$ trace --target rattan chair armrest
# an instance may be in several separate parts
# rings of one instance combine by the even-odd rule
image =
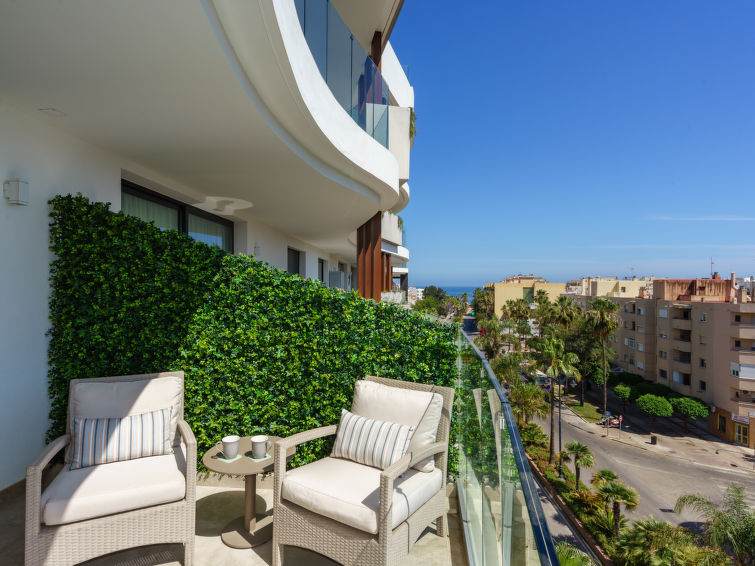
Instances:
[[[41,520],[40,516],[41,512],[40,505],[43,469],[47,466],[54,456],[69,444],[70,440],[70,435],[64,435],[59,437],[45,447],[32,464],[27,467],[26,474],[26,512],[25,517],[27,536],[34,538],[39,532]]]
[[[182,437],[184,443],[187,447],[194,447],[196,450],[197,442],[195,436],[192,430],[189,425],[185,420],[179,419],[177,426],[177,430],[178,434]]]
[[[188,423],[184,419],[179,419],[177,426],[177,432],[181,437],[186,447],[186,452],[185,456],[186,466],[185,474],[186,482],[186,498],[190,501],[194,501],[196,492],[197,442],[194,434]]]
[[[411,454],[405,454],[403,457],[381,472],[381,482],[383,477],[385,477],[393,481],[399,477],[403,473],[411,467]]]
[[[431,456],[447,451],[448,447],[446,443],[440,442],[436,442],[420,450],[410,454],[411,460],[409,467],[416,465],[419,462]]]
[[[394,485],[394,481],[403,473],[409,469],[411,460],[411,455],[407,454],[384,470],[380,475],[380,486],[378,516],[378,537],[381,544],[390,533],[391,528],[392,508]]]
[[[387,468],[380,474],[380,487],[378,521],[378,534],[379,538],[386,536],[391,526],[391,518],[394,483],[397,478],[415,464],[433,455],[447,451],[447,444],[441,442],[437,442],[411,454],[407,454]]]
[[[280,445],[286,449],[297,446],[302,443],[335,434],[337,429],[337,425],[331,425],[312,429],[286,437],[276,442],[276,445]]]
[[[280,504],[282,485],[286,470],[286,456],[288,450],[306,442],[335,434],[337,429],[337,425],[330,425],[301,432],[282,439],[275,442],[273,450],[274,454],[274,505]]]
[[[52,459],[57,453],[68,445],[71,439],[69,435],[66,434],[59,437],[45,447],[32,464],[27,467],[27,478],[30,471],[35,468],[40,470],[47,466]]]

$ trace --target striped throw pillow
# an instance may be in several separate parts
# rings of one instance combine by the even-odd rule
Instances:
[[[153,456],[164,455],[173,453],[170,441],[170,425],[171,407],[141,414],[117,418],[97,418],[75,417],[74,422],[73,440],[74,444],[73,457],[70,467],[71,470],[102,464]]]
[[[404,456],[414,430],[413,426],[381,421],[359,416],[348,411],[342,410],[340,423],[337,430],[335,443],[332,454],[335,457],[343,458],[374,467],[385,469]]]

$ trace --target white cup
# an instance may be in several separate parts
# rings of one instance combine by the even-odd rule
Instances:
[[[261,459],[266,457],[268,451],[271,447],[272,443],[267,435],[259,435],[251,437],[252,449],[252,457],[255,459]]]
[[[238,455],[240,437],[236,435],[231,435],[222,438],[223,454],[224,458],[229,460],[234,458]]]

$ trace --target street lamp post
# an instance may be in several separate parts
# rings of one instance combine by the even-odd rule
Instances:
[[[562,388],[559,384],[559,405],[558,409],[559,429],[559,478],[563,478],[563,471],[562,466],[563,462],[562,455],[562,431],[561,410],[562,400],[561,402]]]

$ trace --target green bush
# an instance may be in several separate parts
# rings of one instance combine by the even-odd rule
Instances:
[[[619,399],[622,400],[623,404],[625,405],[627,401],[631,401],[632,392],[632,388],[628,385],[621,383],[614,388],[614,392]]]
[[[283,437],[313,427],[337,423],[341,408],[349,408],[355,381],[368,374],[453,387],[456,375],[455,325],[441,325],[396,306],[369,301],[275,269],[245,256],[232,256],[172,231],[162,232],[149,223],[109,211],[108,204],[92,203],[80,196],[58,196],[52,201],[51,248],[55,255],[51,269],[50,392],[52,402],[50,438],[64,432],[69,379],[175,370],[185,370],[185,417],[197,436],[199,456],[226,433],[251,434],[263,432]],[[329,448],[327,441],[313,442],[296,453],[297,464],[323,456]],[[448,468],[452,474],[457,463],[452,442]]]
[[[645,382],[645,379],[641,375],[635,374],[628,372],[622,372],[618,373],[610,373],[608,381],[609,383],[609,387],[612,387],[620,383],[622,383],[630,386]]]
[[[709,415],[709,408],[704,402],[696,398],[690,397],[678,397],[670,399],[670,402],[675,413],[683,418],[685,426],[685,431],[688,430],[688,423],[689,419],[707,418]]]
[[[631,385],[630,401],[635,401],[640,397],[647,394],[663,397],[668,399],[682,396],[680,394],[665,385],[658,383],[645,381]]]
[[[52,403],[48,440],[64,433],[69,381],[76,378],[146,373],[178,368],[176,361],[193,316],[213,287],[214,278],[220,269],[225,251],[195,241],[175,231],[162,232],[153,225],[134,218],[110,212],[108,203],[90,203],[85,197],[59,196],[52,201],[50,232],[51,249],[55,255],[51,265],[50,329],[49,334],[49,393]]]
[[[672,415],[673,411],[671,404],[666,398],[650,394],[645,394],[637,399],[637,405],[640,410],[651,417],[651,432],[652,434],[655,422],[657,417],[669,417]]]

